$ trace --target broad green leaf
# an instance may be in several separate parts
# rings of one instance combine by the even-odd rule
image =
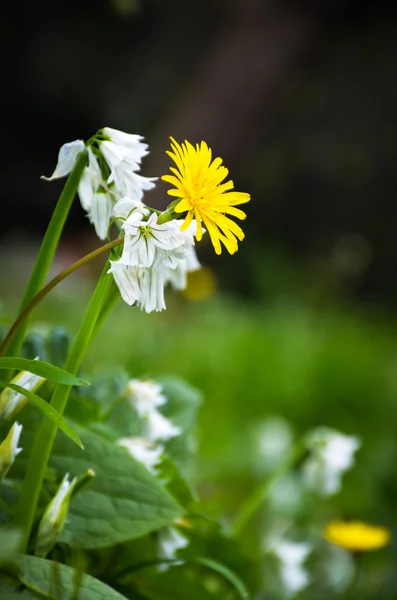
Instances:
[[[78,378],[55,366],[39,360],[32,360],[15,357],[0,357],[0,370],[10,370],[27,371],[34,374],[55,382],[67,385],[84,386],[89,385],[89,383],[82,379]]]
[[[17,560],[21,570],[20,575],[20,580],[30,589],[55,600],[74,600],[76,597],[79,600],[126,600],[126,598],[99,580],[91,576],[84,574],[81,576],[71,567],[45,559],[26,555],[20,555]],[[75,589],[77,580],[80,580],[80,585],[77,594]]]
[[[12,559],[16,552],[17,552],[22,541],[22,532],[15,528],[5,527],[3,526],[0,530],[0,563],[6,562]]]
[[[129,456],[125,449],[93,433],[79,429],[84,446],[83,452],[73,445],[64,437],[57,436],[49,465],[60,474],[68,472],[72,475],[79,475],[90,469],[95,470],[96,476],[90,486],[71,501],[67,522],[61,536],[61,541],[87,548],[97,548],[106,547],[125,542],[172,523],[175,518],[181,515],[183,511],[155,477],[142,465]]]
[[[20,587],[14,587],[7,585],[4,583],[0,582],[0,596],[1,600],[38,600],[38,598],[45,598],[45,596],[39,595],[41,596],[35,595],[33,596],[31,592],[25,589],[20,589]]]
[[[192,511],[197,510],[199,499],[178,467],[174,462],[167,457],[164,456],[160,464],[155,468],[160,477],[165,483],[166,488],[181,506],[187,511]]]
[[[50,404],[34,393],[16,384],[0,380],[0,388],[4,388],[8,387],[24,395],[40,410],[64,432],[71,440],[81,448],[83,448],[82,442],[77,434],[64,418],[64,417],[57,412]]]

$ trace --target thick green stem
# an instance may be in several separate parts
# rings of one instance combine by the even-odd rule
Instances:
[[[23,544],[22,551],[26,551],[35,515],[41,488],[57,429],[53,422],[48,419],[44,418],[36,435],[27,468],[16,513],[16,522],[21,528],[23,532]],[[72,374],[76,374],[89,346],[110,285],[112,281],[112,274],[107,274],[108,264],[106,264],[85,314],[84,318],[64,366],[65,370]],[[54,391],[51,401],[51,406],[61,414],[63,413],[71,390],[71,386],[57,385]]]
[[[48,293],[57,285],[72,273],[100,255],[123,243],[124,238],[119,238],[104,245],[78,260],[56,276],[35,296],[31,300],[25,307],[12,325],[0,346],[0,357],[4,355],[8,346],[9,345],[24,321],[29,316],[31,312]]]
[[[53,259],[63,228],[65,222],[78,187],[80,180],[88,161],[88,153],[84,149],[79,155],[64,187],[45,234],[32,272],[24,295],[21,303],[19,312],[21,312],[43,286]],[[20,351],[27,328],[29,323],[29,319],[25,319],[8,348],[7,353],[8,356],[18,356]]]

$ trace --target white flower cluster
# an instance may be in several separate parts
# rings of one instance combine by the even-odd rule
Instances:
[[[304,563],[312,549],[310,543],[303,543],[295,542],[283,538],[273,539],[269,549],[278,558],[280,565],[280,576],[286,595],[290,598],[309,585],[310,579],[308,572],[304,567]]]
[[[357,437],[345,435],[336,430],[325,427],[321,427],[313,430],[306,436],[306,445],[311,450],[311,454],[305,462],[303,466],[303,480],[305,485],[309,489],[315,490],[324,496],[332,495],[340,491],[342,475],[354,465],[354,457],[355,453],[360,447],[360,441]]]
[[[185,231],[180,231],[183,220],[172,220],[159,224],[157,212],[147,209],[142,202],[144,192],[154,188],[156,178],[147,178],[139,174],[142,158],[148,154],[148,147],[139,135],[128,134],[105,126],[92,144],[87,146],[88,156],[88,165],[83,172],[78,189],[80,200],[100,239],[105,239],[111,222],[117,223],[123,231],[125,238],[121,257],[111,262],[110,270],[124,300],[128,305],[137,305],[147,312],[165,310],[164,289],[167,284],[178,290],[185,289],[187,281],[187,273],[201,268],[194,249],[194,236],[196,232],[196,221]],[[85,145],[81,139],[61,146],[57,165],[51,177],[43,179],[50,180],[65,176],[70,173]]]
[[[130,437],[119,439],[118,444],[126,449],[133,458],[145,465],[148,470],[155,474],[155,467],[159,463],[164,452],[164,446],[160,443],[180,434],[182,430],[175,425],[161,413],[159,412],[158,407],[163,405],[168,401],[162,392],[162,388],[157,382],[146,380],[148,381],[133,379],[128,382],[125,394],[126,398],[142,420],[144,429],[142,438],[136,437]]]

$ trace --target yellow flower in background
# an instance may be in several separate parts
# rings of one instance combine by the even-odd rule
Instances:
[[[245,213],[234,206],[250,201],[250,194],[232,191],[234,187],[233,180],[222,183],[228,175],[228,169],[222,165],[222,159],[218,157],[212,161],[212,151],[204,141],[194,146],[186,140],[180,145],[171,137],[171,151],[166,151],[178,168],[170,167],[172,174],[162,176],[163,180],[175,186],[175,189],[169,189],[167,194],[178,197],[180,201],[173,210],[178,213],[188,212],[181,229],[186,230],[195,218],[197,225],[196,239],[200,242],[203,231],[201,221],[203,221],[217,254],[221,254],[221,241],[230,254],[236,253],[238,246],[237,240],[241,240],[245,237],[242,229],[226,215],[230,215],[242,219],[246,218]]]
[[[390,531],[385,527],[369,524],[359,521],[352,521],[348,522],[342,521],[331,521],[326,526],[323,533],[325,539],[338,546],[353,552],[363,552],[376,550],[385,546],[389,543],[391,536]]]
[[[202,266],[201,269],[188,273],[187,278],[187,287],[181,291],[181,295],[189,301],[196,301],[198,302],[206,300],[214,294],[217,286],[217,281],[214,273],[209,267]]]

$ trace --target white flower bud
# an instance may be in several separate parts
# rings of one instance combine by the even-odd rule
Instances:
[[[118,440],[117,444],[125,448],[133,459],[141,463],[152,473],[156,474],[156,465],[160,462],[164,449],[162,445],[157,445],[157,446],[145,439],[136,437],[127,437]]]
[[[0,420],[13,418],[26,404],[28,402],[28,398],[22,394],[9,388],[5,388],[0,394]],[[11,381],[11,383],[15,384],[29,391],[35,392],[47,379],[33,374],[27,371],[20,371]]]
[[[62,481],[56,494],[47,506],[39,525],[35,552],[36,556],[45,557],[54,545],[59,535],[62,530],[66,520],[71,494],[78,480],[75,477],[70,483],[68,480],[69,474],[67,473]]]
[[[18,444],[20,435],[22,430],[22,425],[16,422],[15,422],[11,428],[7,436],[0,446],[0,477],[4,478],[8,472],[13,463],[15,458],[22,450],[22,448],[18,448]]]

